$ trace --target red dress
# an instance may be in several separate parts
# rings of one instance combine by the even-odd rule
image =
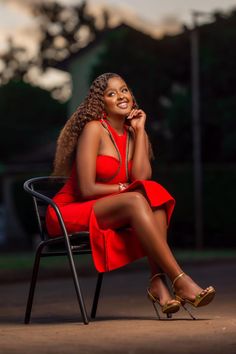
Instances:
[[[80,231],[89,231],[92,249],[93,260],[96,268],[99,272],[109,271],[118,268],[146,255],[139,242],[139,241],[131,228],[121,230],[107,229],[101,229],[98,224],[93,208],[98,198],[87,201],[82,200],[76,176],[76,170],[74,165],[71,175],[66,183],[53,199],[59,208],[63,217],[68,233],[74,233]],[[132,160],[125,164],[127,153],[128,129],[126,129],[123,135],[119,136],[113,128],[107,124],[110,136],[119,151],[121,164],[118,159],[110,156],[102,155],[97,155],[96,170],[96,182],[114,184],[128,182],[128,175],[131,171],[132,165]],[[153,181],[147,180],[136,180],[129,185],[125,191],[117,192],[113,194],[129,192],[141,187],[145,190],[149,202],[152,207],[165,206],[168,224],[176,202],[171,195],[159,184]],[[53,209],[49,206],[47,211],[46,222],[48,232],[51,237],[55,237],[61,234],[60,227]],[[111,196],[105,196],[104,198]]]

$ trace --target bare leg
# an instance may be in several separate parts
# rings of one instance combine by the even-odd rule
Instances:
[[[133,228],[139,240],[146,251],[156,262],[156,259],[162,268],[172,280],[182,271],[172,254],[165,240],[160,238],[156,229],[156,225],[153,213],[146,199],[138,192],[130,192],[101,199],[96,202],[94,206],[94,210],[98,220],[98,222],[102,228],[114,228],[121,227],[128,224]]]
[[[131,192],[110,196],[106,198],[100,199],[94,204],[94,210],[99,224],[101,228],[118,228],[123,226],[130,225],[134,230],[140,242],[147,253],[163,270],[169,277],[173,281],[176,276],[180,274],[182,270],[175,259],[165,239],[160,236],[160,232],[157,228],[156,221],[151,208],[144,196],[143,196],[138,192]],[[188,277],[181,277],[176,285],[179,291],[183,291],[185,296],[189,298],[194,298],[197,293],[202,290]]]
[[[186,278],[184,282],[182,284],[180,280],[178,282],[175,286],[176,289],[179,294],[185,296],[189,299],[190,299],[194,300],[195,296],[195,294],[200,293],[204,294],[206,292],[201,288],[194,282],[193,282],[191,278],[186,275],[185,278]],[[166,212],[164,208],[159,208],[152,212],[154,213],[153,214],[156,222],[156,226],[159,231],[159,233],[160,237],[161,237],[167,241],[167,223]],[[157,264],[151,259],[149,259],[150,265],[152,264],[151,268],[153,272],[154,271],[156,265],[156,271],[160,271],[161,273],[161,269],[158,264]],[[160,294],[160,298],[162,295],[166,298],[166,291],[161,289]],[[158,284],[154,284],[154,294],[155,292],[155,285],[158,292]],[[187,286],[185,283],[186,279],[187,281]]]
[[[150,291],[152,295],[160,300],[160,304],[166,304],[166,303],[170,304],[173,302],[172,297],[168,289],[168,288],[163,280],[163,277],[154,277],[152,281],[150,283]],[[156,224],[156,228],[161,238],[166,241],[167,239],[167,221],[166,212],[164,207],[158,207],[160,208],[156,208],[153,212],[153,215],[155,219]],[[148,259],[150,266],[151,274],[150,278],[151,278],[156,274],[161,273],[163,272],[159,265],[150,257],[148,257]]]
[[[196,294],[203,294],[206,292],[196,284],[191,278],[186,275],[184,279],[178,280],[178,283],[174,286],[179,295],[185,296],[189,299],[194,300]],[[158,234],[161,238],[167,242],[167,219],[166,212],[164,207],[160,207],[153,210],[153,215],[155,219],[156,225],[156,229],[158,230]],[[162,304],[167,302],[166,301],[170,302],[171,296],[168,290],[165,285],[160,278],[155,278],[151,283],[150,289],[153,295],[159,297]],[[158,263],[149,256],[148,258],[150,266],[151,272],[151,277],[155,274],[163,271]],[[146,192],[140,189],[137,191],[142,194],[146,199]],[[185,280],[182,283],[181,280]]]
[[[156,230],[158,231],[159,237],[163,238],[166,242],[167,238],[167,220],[165,208],[161,206],[162,207],[158,207],[153,210],[153,215],[155,219],[156,225]],[[163,272],[162,271],[162,270],[158,264],[149,256],[148,255],[148,259],[151,273],[150,278],[154,276],[155,274]],[[134,190],[144,196],[147,201],[148,201],[148,199],[145,190],[142,188],[138,188]],[[155,282],[159,281],[154,279],[153,281]]]
[[[162,207],[158,207],[160,208],[156,208],[153,212],[153,214],[155,221],[156,225],[156,229],[160,238],[167,242],[167,221],[166,212],[164,208]],[[150,266],[151,273],[151,277],[155,274],[163,271],[162,270],[160,267],[152,258],[148,257],[149,262]]]

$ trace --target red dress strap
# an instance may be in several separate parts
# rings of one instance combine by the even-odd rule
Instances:
[[[111,126],[107,120],[101,119],[100,121],[103,126],[107,131],[116,150],[118,155],[119,162],[119,166],[115,174],[110,178],[108,179],[110,180],[114,178],[119,175],[126,176],[126,180],[130,182],[129,174],[128,161],[129,149],[130,133],[126,126],[124,126],[124,132],[122,135],[118,135],[118,134],[115,129]],[[105,181],[108,182],[108,180]]]

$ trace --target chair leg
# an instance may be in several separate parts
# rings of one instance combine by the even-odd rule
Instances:
[[[70,241],[66,238],[67,255],[68,255],[69,262],[73,278],[75,288],[79,305],[80,307],[81,313],[83,320],[84,324],[89,324],[88,316],[87,313],[83,297],[80,286],[76,269],[73,257],[73,255],[70,244]]]
[[[35,289],[36,284],[37,280],[39,267],[40,263],[42,248],[43,250],[44,245],[42,242],[38,247],[36,252],[35,257],[33,269],[31,279],[30,288],[27,303],[25,314],[24,323],[27,324],[30,322],[32,307]]]
[[[91,318],[93,318],[93,320],[96,316],[97,307],[100,294],[101,287],[103,278],[103,274],[105,273],[98,273],[97,282],[94,296],[92,308],[91,313]]]

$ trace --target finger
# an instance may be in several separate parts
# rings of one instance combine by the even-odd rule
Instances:
[[[142,114],[142,111],[140,110],[136,110],[133,115],[133,119],[134,118],[138,119],[141,118]]]
[[[132,109],[128,116],[128,119],[132,119],[135,109]]]
[[[144,111],[140,109],[141,110],[138,110],[137,114],[137,118],[141,118],[140,119],[142,118],[145,119],[146,117],[146,115]]]
[[[144,111],[140,109],[137,111],[137,115],[143,115],[144,113]]]
[[[132,113],[132,118],[136,118],[138,113],[138,110],[136,109],[134,109]]]

